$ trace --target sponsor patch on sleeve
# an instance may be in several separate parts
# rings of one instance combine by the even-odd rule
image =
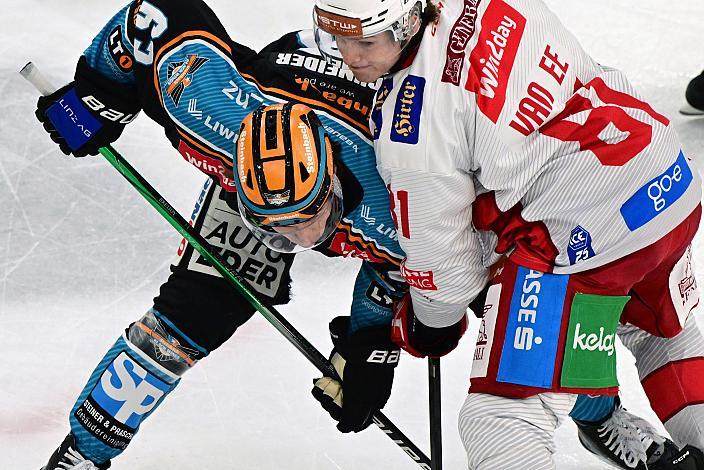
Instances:
[[[400,269],[401,274],[409,285],[409,286],[414,287],[420,290],[437,290],[437,286],[434,284],[433,273],[432,271],[420,271],[408,269],[405,265],[405,263],[402,263]]]
[[[111,32],[108,38],[108,50],[113,61],[123,73],[128,73],[132,71],[134,64],[134,60],[133,56],[127,48],[124,41],[122,31],[122,25],[117,25]]]
[[[501,355],[496,381],[541,388],[551,388],[553,379],[565,298],[569,276],[545,273],[520,267],[517,273],[506,329],[506,333]]]
[[[677,201],[686,191],[693,179],[692,172],[682,151],[680,151],[677,160],[661,174],[649,181],[624,203],[620,210],[622,216],[629,229],[633,231],[648,223]]]

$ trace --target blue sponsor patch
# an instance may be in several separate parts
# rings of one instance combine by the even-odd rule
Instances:
[[[585,229],[579,225],[571,230],[567,253],[570,261],[570,265],[574,265],[577,262],[592,258],[595,254],[592,248],[592,241],[590,233]]]
[[[392,125],[390,132],[390,141],[412,144],[417,144],[419,139],[420,116],[423,104],[423,97],[425,82],[426,78],[410,75],[403,82],[399,89],[396,101]]]
[[[46,114],[54,127],[64,139],[72,150],[77,150],[87,142],[103,125],[94,117],[77,96],[75,89],[72,89],[55,103],[48,108]]]
[[[371,116],[373,139],[377,140],[383,127],[382,106],[393,87],[393,77],[390,76],[385,78],[376,93]]]
[[[512,297],[497,377],[497,381],[514,384],[543,388],[552,388],[565,297],[569,275],[559,275],[546,273],[519,267]]]
[[[692,172],[682,151],[681,150],[675,163],[658,176],[648,182],[642,187],[622,205],[620,212],[628,228],[633,231],[648,223],[669,207],[681,197],[689,186],[693,178]]]
[[[119,354],[102,374],[91,394],[92,399],[119,422],[134,429],[138,428],[140,423],[156,406],[163,397],[171,390],[171,386],[149,372],[124,351]]]

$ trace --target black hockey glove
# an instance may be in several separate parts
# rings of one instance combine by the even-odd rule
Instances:
[[[467,319],[466,314],[456,323],[447,327],[437,328],[426,326],[415,316],[412,305],[412,300],[408,292],[394,305],[394,319],[392,323],[392,338],[395,343],[410,354],[416,357],[428,357],[437,358],[445,355],[452,351],[457,345],[467,328]]]
[[[79,157],[98,154],[98,149],[115,141],[121,134],[125,125],[135,118],[140,109],[134,88],[108,80],[88,65],[85,57],[81,57],[77,66],[74,81],[47,96],[40,97],[37,104],[36,116],[53,141],[57,143],[64,154]]]
[[[469,305],[470,309],[476,317],[480,319],[484,317],[484,312],[488,291],[491,284],[487,284],[484,288],[477,296]]]
[[[337,428],[340,432],[346,433],[362,431],[371,424],[373,414],[384,407],[390,396],[394,375],[394,369],[398,363],[400,351],[390,340],[390,326],[378,326],[362,328],[347,338],[350,318],[341,316],[331,320],[329,327],[334,346],[330,358],[338,374],[343,380],[343,384],[331,377],[324,377],[314,380],[313,395],[332,418],[338,421]]]

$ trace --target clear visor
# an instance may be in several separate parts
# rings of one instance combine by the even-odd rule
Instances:
[[[346,67],[342,61],[342,56],[337,45],[336,36],[321,29],[315,23],[314,28],[314,36],[317,47],[327,62],[335,65],[340,68]]]
[[[343,211],[343,202],[340,184],[336,176],[333,176],[333,189],[327,200],[316,215],[302,222],[294,224],[273,226],[269,225],[257,225],[246,216],[247,212],[238,196],[238,204],[240,213],[247,228],[258,240],[273,251],[285,253],[295,253],[314,248],[330,237],[336,229],[342,217]]]

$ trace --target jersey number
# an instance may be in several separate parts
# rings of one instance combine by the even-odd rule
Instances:
[[[608,166],[622,166],[636,156],[652,142],[652,125],[636,119],[625,112],[622,107],[642,110],[654,119],[666,126],[670,123],[665,117],[654,111],[650,105],[632,96],[609,88],[601,78],[595,78],[584,87],[593,90],[601,101],[607,105],[595,107],[591,100],[580,95],[576,94],[567,102],[564,110],[539,131],[545,135],[564,141],[578,142],[581,150],[591,150],[602,164]],[[583,111],[590,112],[583,124],[567,120],[567,118]]]
[[[408,194],[406,190],[397,191],[395,194],[390,185],[387,185],[390,199],[390,206],[392,218],[397,230],[400,230],[403,237],[409,239],[410,239],[410,233],[408,215]],[[399,213],[397,216],[396,209],[397,205],[396,200],[398,200]]]
[[[147,43],[135,38],[134,43],[134,56],[137,61],[148,66],[153,63],[153,49],[154,45],[152,40],[161,36],[168,29],[168,21],[163,12],[145,0],[138,8],[135,18],[135,27],[139,30],[148,31],[150,38]]]

